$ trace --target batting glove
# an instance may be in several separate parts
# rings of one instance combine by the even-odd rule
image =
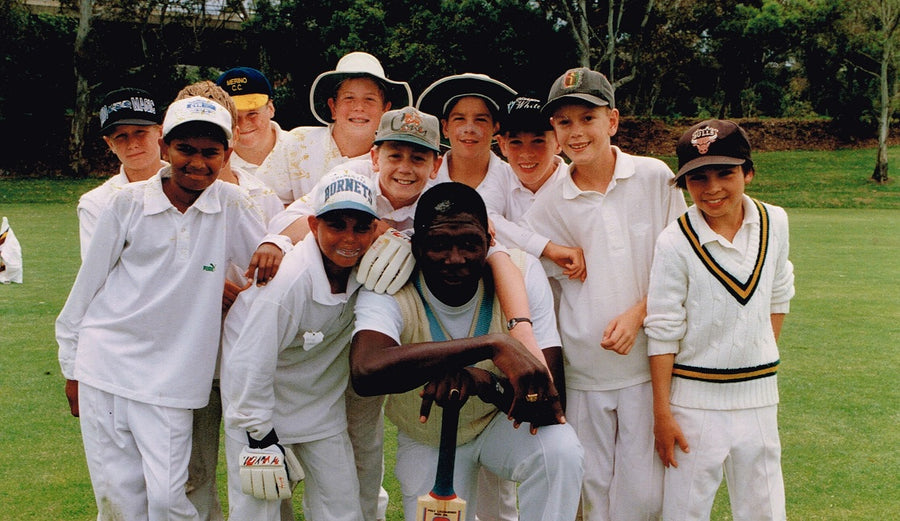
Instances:
[[[357,280],[368,289],[380,293],[395,294],[407,281],[415,266],[415,261],[412,254],[411,241],[407,235],[390,227],[386,232],[376,239],[361,260],[357,274]]]
[[[255,440],[248,434],[249,445],[243,449],[240,455],[240,468],[241,488],[243,493],[265,500],[274,500],[291,498],[293,486],[305,477],[302,467],[293,452],[289,450],[285,450],[283,446],[277,443],[278,439],[274,429],[261,440]]]

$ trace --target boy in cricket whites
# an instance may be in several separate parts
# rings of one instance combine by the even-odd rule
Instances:
[[[165,113],[159,145],[164,159],[171,163],[145,182],[126,184],[114,195],[98,220],[96,231],[66,303],[56,322],[59,358],[72,414],[80,417],[83,442],[100,517],[136,520],[199,519],[185,492],[192,437],[193,411],[208,403],[219,347],[222,296],[226,267],[231,261],[267,278],[270,274],[252,267],[251,255],[265,233],[261,212],[238,187],[216,180],[231,152],[232,120],[226,108],[201,96],[174,101]]]
[[[544,262],[545,270],[560,283],[560,298],[558,315],[566,373],[566,414],[585,448],[585,475],[582,491],[581,515],[588,521],[655,519],[661,509],[663,468],[654,452],[652,404],[649,364],[646,357],[647,340],[642,328],[653,249],[657,235],[687,208],[681,193],[670,184],[673,174],[661,160],[630,155],[610,143],[620,121],[612,86],[603,74],[584,68],[566,70],[553,84],[543,110],[551,119],[557,140],[571,163],[565,175],[543,189],[523,218],[527,226],[555,243],[583,248],[586,265],[585,281],[567,277],[556,263]]]
[[[539,258],[544,256],[563,267],[565,276],[584,279],[584,256],[581,248],[556,244],[521,224],[521,218],[543,190],[568,171],[568,166],[559,155],[561,149],[557,141],[548,117],[540,110],[544,102],[534,98],[518,97],[508,103],[501,117],[497,140],[502,154],[506,157],[510,173],[487,177],[480,190],[488,209],[489,217],[495,228],[497,240],[507,246],[521,249]]]
[[[122,88],[106,93],[99,111],[100,132],[106,144],[120,162],[119,172],[101,185],[79,197],[77,209],[82,261],[85,256],[99,216],[115,192],[127,183],[149,179],[166,164],[160,157],[158,140],[161,136],[162,108],[149,92],[135,88]]]
[[[793,264],[789,261],[788,217],[782,208],[757,201],[744,193],[755,174],[749,141],[744,130],[732,121],[706,120],[690,128],[679,138],[677,149],[679,169],[674,184],[688,191],[694,204],[658,237],[651,275],[645,323],[653,385],[656,450],[665,468],[663,519],[668,520],[707,520],[724,472],[734,520],[785,520],[786,515],[777,420],[778,389],[776,372],[779,361],[777,342],[794,290]]]
[[[314,213],[308,217],[311,233],[285,256],[277,277],[265,287],[254,287],[240,294],[226,320],[223,349],[222,391],[225,409],[231,519],[252,521],[277,520],[280,515],[280,500],[291,496],[289,481],[297,481],[299,468],[290,462],[296,457],[305,472],[304,514],[306,518],[354,521],[363,519],[354,452],[347,429],[345,397],[349,374],[348,351],[354,316],[353,309],[360,286],[355,273],[357,264],[375,238],[377,215],[374,184],[370,178],[339,168],[326,175],[313,190],[310,204]],[[258,463],[286,459],[271,471]],[[380,482],[380,460],[375,496]]]

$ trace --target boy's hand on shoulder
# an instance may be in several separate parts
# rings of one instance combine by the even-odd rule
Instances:
[[[646,315],[646,298],[642,301],[614,319],[609,323],[604,331],[600,344],[605,349],[613,351],[621,355],[627,355],[633,346],[641,327],[643,327],[643,321]]]
[[[545,247],[542,255],[552,261],[563,269],[563,274],[567,276],[571,279],[578,279],[583,282],[586,280],[586,264],[584,256],[583,249],[579,247],[570,247],[556,244],[551,241]]]
[[[274,277],[277,272],[284,254],[280,248],[273,243],[267,242],[260,245],[254,253],[247,270],[244,276],[252,281],[255,280],[258,286],[264,286]]]
[[[667,413],[658,413],[654,415],[654,428],[655,444],[656,450],[664,466],[678,467],[675,455],[675,444],[685,453],[690,452],[688,444],[677,422],[671,412]]]

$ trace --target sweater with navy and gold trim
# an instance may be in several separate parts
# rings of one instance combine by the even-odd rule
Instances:
[[[732,241],[728,241],[710,228],[695,205],[684,216],[666,228],[658,238],[651,275],[645,329],[649,339],[648,354],[655,355],[674,353],[675,357],[670,402],[683,407],[725,410],[765,406],[778,403],[777,376],[779,355],[771,325],[771,313],[788,313],[790,300],[794,293],[792,265],[788,259],[789,244],[787,215],[782,208],[762,203],[744,196],[744,222]]]

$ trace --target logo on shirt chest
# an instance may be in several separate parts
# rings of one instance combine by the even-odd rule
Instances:
[[[208,265],[202,266],[202,270],[204,271],[211,272],[215,272],[216,267],[215,267],[214,263],[209,263]]]

